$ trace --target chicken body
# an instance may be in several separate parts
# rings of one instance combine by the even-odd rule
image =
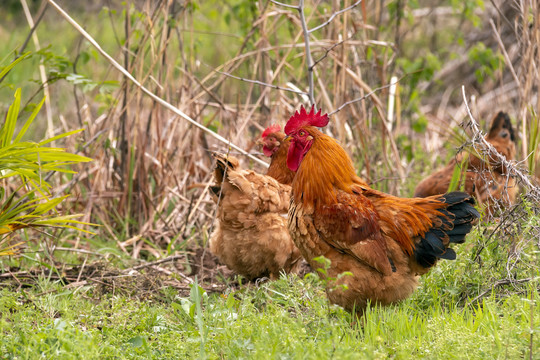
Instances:
[[[492,214],[494,203],[505,205],[513,204],[518,190],[516,180],[505,175],[506,171],[496,160],[485,161],[471,154],[466,154],[469,156],[467,170],[463,172],[460,182],[467,193],[475,197],[479,204],[486,205],[488,214]],[[500,111],[492,121],[492,125],[485,139],[502,155],[508,160],[514,159],[516,153],[515,136],[510,119],[506,113]],[[415,189],[415,196],[423,197],[446,193],[448,189],[453,176],[455,167],[460,165],[464,155],[460,154],[450,161],[448,165],[429,176],[420,182]]]
[[[343,307],[349,311],[363,312],[368,302],[387,305],[405,298],[413,292],[417,285],[417,278],[428,271],[440,258],[455,259],[456,253],[448,246],[452,243],[461,243],[480,215],[473,207],[474,201],[468,194],[457,192],[435,197],[406,199],[392,196],[372,189],[356,175],[351,161],[343,148],[333,139],[323,134],[313,126],[326,126],[325,122],[317,118],[313,111],[309,115],[303,110],[291,118],[285,130],[292,139],[287,161],[289,168],[297,173],[292,184],[293,196],[289,210],[289,230],[294,241],[312,268],[325,269],[322,273],[327,281],[327,293],[330,301]],[[322,256],[331,261],[327,269],[317,258]],[[353,275],[341,275],[348,271]]]
[[[320,274],[327,280],[326,289],[328,298],[330,302],[341,306],[351,312],[362,313],[369,301],[383,305],[387,305],[406,298],[417,288],[417,274],[412,269],[410,257],[406,255],[397,242],[391,241],[386,244],[385,254],[390,260],[397,271],[384,274],[377,270],[366,261],[363,261],[353,253],[347,252],[334,245],[332,236],[328,237],[321,234],[314,219],[316,215],[307,208],[300,204],[291,203],[289,229],[296,244],[313,269],[325,270]],[[368,243],[364,253],[361,248],[363,243],[357,243],[358,252],[367,256],[371,251]],[[318,260],[321,255],[330,261],[328,268]],[[365,242],[372,242],[377,240],[367,238]],[[353,275],[341,275],[347,272]]]
[[[212,188],[215,200],[218,205],[216,227],[209,240],[210,251],[232,270],[251,280],[257,278],[267,276],[271,278],[278,278],[280,271],[296,273],[303,271],[303,260],[299,251],[294,244],[287,229],[287,214],[290,197],[290,185],[282,184],[270,176],[259,174],[251,170],[241,170],[238,161],[234,157],[216,154],[216,167],[215,172],[216,186]]]

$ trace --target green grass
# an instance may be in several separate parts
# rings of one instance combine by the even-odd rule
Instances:
[[[135,358],[224,359],[250,358],[263,359],[408,359],[412,356],[427,359],[528,359],[531,347],[534,358],[538,358],[540,323],[537,257],[536,244],[522,246],[523,261],[510,268],[506,267],[509,252],[515,245],[502,236],[488,237],[490,225],[482,224],[471,233],[466,244],[457,247],[457,260],[440,262],[431,272],[421,278],[419,289],[406,301],[389,307],[368,309],[363,324],[354,323],[352,316],[339,307],[328,304],[322,283],[314,276],[301,279],[292,275],[258,285],[248,284],[222,294],[206,294],[197,287],[192,288],[191,293],[180,295],[176,289],[155,287],[150,291],[136,291],[145,287],[136,279],[126,281],[115,289],[97,286],[87,286],[70,290],[58,282],[42,278],[37,281],[20,280],[25,286],[14,292],[17,282],[0,282],[0,358],[101,358],[131,359]],[[29,269],[37,266],[30,253],[24,258],[5,260],[2,269]],[[515,279],[532,278],[531,282],[492,287],[496,280],[508,278],[509,269]],[[83,258],[70,253],[56,253],[55,262],[74,264],[82,262]],[[117,253],[107,264],[117,269],[133,265]],[[524,239],[529,238],[528,228],[537,226],[537,219],[533,216],[523,232]],[[99,249],[104,245],[96,239],[94,246]],[[64,271],[60,266],[53,275]],[[471,301],[486,292],[478,301]]]
[[[16,292],[6,289],[0,290],[0,358],[193,358],[322,359],[326,358],[347,359],[363,358],[372,359],[392,358],[405,359],[414,356],[424,358],[458,358],[474,359],[523,358],[528,356],[530,336],[531,297],[538,303],[538,291],[529,291],[521,296],[512,295],[502,300],[491,295],[475,306],[465,307],[445,303],[446,293],[433,288],[427,281],[412,298],[396,306],[372,309],[367,313],[364,326],[351,325],[352,317],[337,306],[328,306],[322,287],[316,280],[284,277],[277,281],[243,288],[226,296],[216,294],[195,296],[193,290],[190,298],[178,298],[171,290],[164,291],[170,300],[140,300],[107,294],[98,299],[91,289],[67,290],[58,284],[44,279],[35,287]],[[427,308],[418,305],[418,298],[430,295],[435,305]],[[532,349],[540,348],[537,325]],[[534,311],[534,324],[540,324],[540,312]],[[430,277],[441,277],[435,271]]]

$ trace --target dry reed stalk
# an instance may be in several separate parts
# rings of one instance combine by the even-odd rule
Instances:
[[[538,144],[529,144],[529,138],[528,134],[538,128],[538,119],[537,115],[540,114],[540,94],[538,90],[540,86],[540,6],[537,1],[531,0],[527,1],[514,1],[515,5],[520,11],[519,23],[517,24],[522,57],[519,72],[519,80],[517,80],[520,97],[519,102],[519,119],[521,120],[522,156],[524,159],[531,155],[536,158],[540,158]]]

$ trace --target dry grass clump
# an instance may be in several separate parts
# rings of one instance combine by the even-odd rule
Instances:
[[[448,151],[443,145],[454,138],[453,128],[468,116],[460,88],[465,85],[471,112],[477,119],[490,119],[494,110],[505,110],[516,119],[520,142],[519,161],[527,160],[531,170],[539,160],[538,110],[540,11],[536,1],[493,1],[485,4],[484,11],[466,5],[442,6],[432,1],[421,5],[397,2],[397,7],[386,7],[383,1],[301,1],[303,9],[265,0],[214,4],[210,7],[181,1],[129,1],[126,5],[103,3],[111,7],[99,21],[108,20],[111,31],[97,42],[107,42],[101,46],[149,91],[177,108],[203,126],[255,155],[254,140],[269,123],[283,123],[302,104],[309,104],[310,98],[325,111],[332,114],[330,131],[354,157],[360,174],[380,189],[407,197],[422,176],[434,169],[434,164]],[[150,98],[138,87],[98,55],[89,64],[95,67],[95,82],[117,80],[119,86],[113,92],[102,94],[103,86],[83,91],[83,85],[70,88],[72,108],[68,109],[85,129],[84,136],[66,145],[95,159],[89,166],[81,167],[79,175],[57,190],[74,192],[73,210],[85,212],[85,220],[102,224],[99,236],[115,242],[119,249],[134,258],[159,257],[177,251],[193,252],[204,246],[214,220],[215,207],[207,194],[213,167],[210,151],[228,152],[228,146]],[[73,47],[73,72],[77,73],[77,61],[92,49],[81,37]],[[263,167],[243,156],[244,166],[262,170]],[[47,14],[53,21],[65,21],[49,6]],[[524,177],[519,183],[532,192],[525,181],[525,162],[518,168]],[[61,127],[72,127],[61,114]],[[81,247],[80,238],[70,241],[72,246]],[[61,95],[61,86],[50,88]],[[37,28],[48,26],[45,20]]]

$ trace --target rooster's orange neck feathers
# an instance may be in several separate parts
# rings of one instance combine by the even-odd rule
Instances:
[[[356,176],[353,164],[351,160],[343,148],[332,138],[324,134],[312,126],[306,126],[302,128],[313,137],[313,142],[311,147],[304,157],[301,163],[292,185],[292,189],[295,202],[299,203],[303,203],[304,207],[308,207],[314,209],[324,205],[332,204],[336,202],[336,189],[340,189],[351,194],[351,189],[352,185],[357,184],[366,185]]]

